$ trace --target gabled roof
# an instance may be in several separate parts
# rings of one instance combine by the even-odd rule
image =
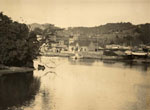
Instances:
[[[78,44],[80,46],[87,46],[88,47],[90,45],[91,41],[87,40],[83,41],[79,40],[77,41],[76,41],[70,44],[72,46],[76,46]]]

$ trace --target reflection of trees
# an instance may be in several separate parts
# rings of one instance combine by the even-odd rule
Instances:
[[[43,91],[42,89],[42,106],[43,110],[49,109],[50,110],[50,102],[51,104],[50,99],[50,95],[48,89],[47,91],[45,87]]]
[[[150,64],[150,63],[144,63],[140,62],[140,63],[132,61],[133,60],[126,60],[128,61],[122,60],[123,61],[119,60],[121,61],[117,60],[119,61],[115,60],[103,60],[103,63],[107,66],[119,66],[116,64],[121,64],[122,65],[123,63],[123,67],[128,68],[135,69],[139,69],[140,71],[144,71],[145,72],[149,70]]]
[[[0,110],[2,109],[2,110],[7,108],[10,107],[14,106],[18,107],[25,104],[29,104],[31,100],[35,98],[35,96],[38,91],[40,87],[40,80],[37,78],[33,77],[33,72],[29,72],[31,73],[17,73],[9,75],[4,75],[0,77]]]
[[[138,68],[143,71],[148,71],[148,68],[150,65],[149,63],[139,63],[131,61],[126,61],[125,63],[124,61],[124,66],[127,67],[132,68],[136,68],[137,69]]]

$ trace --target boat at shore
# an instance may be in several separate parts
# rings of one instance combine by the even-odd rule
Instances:
[[[147,56],[149,54],[146,52],[132,52],[132,55],[141,56]]]
[[[149,52],[139,51],[127,51],[124,53],[128,56],[134,56],[145,57],[149,55]]]

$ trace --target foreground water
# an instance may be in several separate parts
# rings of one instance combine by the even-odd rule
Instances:
[[[40,71],[36,70],[32,73],[27,73],[7,75],[0,76],[0,110],[62,110],[150,110],[150,66],[146,64],[141,64],[130,62],[116,62],[110,61],[104,62],[97,60],[87,59],[89,60],[73,60],[65,58],[57,58],[43,57],[35,61],[35,67],[37,67],[37,64],[41,64],[46,65],[46,69],[44,71],[40,70]]]

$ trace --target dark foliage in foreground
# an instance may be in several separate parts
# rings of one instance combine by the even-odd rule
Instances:
[[[39,52],[38,50],[39,48],[38,42],[36,36],[37,35],[33,32],[32,31],[30,32],[28,27],[26,24],[22,24],[15,21],[12,21],[11,18],[10,18],[2,13],[0,13],[0,64],[6,65],[9,66],[23,66],[32,67],[33,65],[33,58],[34,60],[37,56]]]

